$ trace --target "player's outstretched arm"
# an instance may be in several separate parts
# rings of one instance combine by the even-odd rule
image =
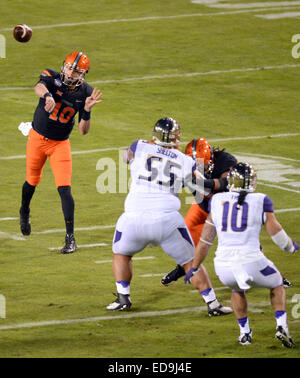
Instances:
[[[101,102],[102,93],[98,89],[94,88],[92,93],[91,96],[87,97],[85,101],[84,111],[83,112],[82,117],[78,125],[79,131],[82,135],[84,135],[88,133],[90,128],[90,113],[93,106]]]
[[[266,212],[266,220],[265,224],[266,230],[272,239],[275,244],[282,250],[286,252],[293,253],[300,249],[299,248],[298,244],[290,238],[277,220],[275,214],[272,212]]]

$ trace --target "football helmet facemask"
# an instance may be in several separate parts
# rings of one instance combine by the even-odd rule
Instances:
[[[68,55],[63,63],[60,74],[62,82],[67,86],[76,87],[80,86],[84,82],[85,76],[88,72],[90,67],[89,58],[84,53],[80,52],[73,52]],[[75,75],[71,73],[71,75],[67,74],[66,70],[73,70],[70,72],[75,72]]]
[[[238,192],[244,191],[249,192],[254,192],[256,188],[257,182],[257,175],[253,167],[247,163],[237,163],[231,170],[228,175],[228,187],[229,191]]]
[[[213,149],[209,142],[206,139],[202,138],[197,138],[199,139],[194,139],[186,145],[185,154],[186,154],[190,156],[199,164],[203,165],[204,167],[205,172],[206,176],[211,176],[212,172],[214,168],[214,164],[213,160],[214,158]]]
[[[177,121],[171,118],[164,118],[157,121],[153,129],[152,136],[152,140],[155,144],[166,147],[178,147],[180,140],[180,126]]]

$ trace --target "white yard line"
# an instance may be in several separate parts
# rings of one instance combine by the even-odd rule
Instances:
[[[241,152],[236,154],[245,155],[254,156],[268,158],[273,158],[281,160],[291,161],[296,162],[300,162],[300,160],[278,156],[262,154],[251,153],[245,152]],[[300,135],[300,133],[298,134],[294,134],[295,136]]]
[[[264,19],[273,20],[287,18],[296,18],[300,17],[300,12],[285,12],[281,13],[266,14],[262,15],[256,15],[254,16],[260,18]]]
[[[75,228],[74,230],[77,231],[87,231],[104,229],[108,229],[115,228],[115,225],[102,225],[98,226],[82,227]],[[37,235],[43,234],[60,233],[65,233],[66,231],[65,227],[64,229],[56,229],[33,232],[30,234]]]
[[[89,83],[93,84],[110,84],[128,82],[132,82],[148,80],[163,79],[175,78],[204,76],[213,75],[225,74],[230,73],[239,73],[260,71],[277,69],[292,68],[296,68],[300,66],[300,64],[284,64],[286,65],[268,66],[259,67],[239,68],[235,68],[227,70],[216,70],[200,72],[181,73],[175,74],[171,74],[155,75],[139,77],[128,78],[113,80],[99,80],[91,82]]]
[[[122,147],[114,147],[106,148],[96,149],[88,150],[88,153],[107,152],[105,151],[116,151],[128,148],[128,146],[124,146]],[[72,155],[84,154],[87,152],[83,150],[81,151],[76,151],[72,152]]]
[[[96,226],[84,227],[79,227],[75,228],[75,232],[84,231],[100,230],[107,229],[111,229],[115,228],[115,225],[94,225]],[[52,229],[40,231],[36,231],[31,233],[33,235],[54,234],[57,233],[65,233],[65,229],[64,228],[60,229]],[[24,237],[3,232],[0,231],[0,237],[5,238],[9,238],[15,240],[26,240]],[[300,208],[291,208],[279,209],[275,210],[275,213],[284,213],[289,212],[300,211]],[[100,246],[105,246],[109,244],[103,243],[97,243],[93,244],[85,244],[78,247],[86,248]],[[160,274],[146,274],[141,277],[161,276],[167,273],[162,273]],[[62,247],[52,247],[48,250],[57,250]],[[284,190],[289,190],[288,188],[284,188],[279,186],[274,187]],[[275,186],[263,183],[262,185],[271,186]],[[13,218],[9,217],[6,219],[17,219],[19,218]],[[297,193],[300,193],[300,191],[293,191]],[[104,261],[107,262],[107,260]]]
[[[109,320],[138,318],[147,317],[163,316],[191,312],[198,312],[207,311],[207,306],[200,306],[202,307],[183,308],[168,310],[158,311],[140,312],[120,315],[118,312],[113,315],[94,317],[77,319],[55,320],[25,323],[12,325],[4,325],[0,326],[0,330],[6,330],[15,329],[36,327],[47,326],[53,326],[70,324],[88,322],[93,322]]]
[[[300,136],[300,133],[281,133],[279,134],[264,135],[258,136],[238,137],[220,138],[216,138],[210,139],[210,143],[218,142],[233,141],[246,140],[250,140],[270,138],[278,138],[287,137]],[[116,151],[128,148],[128,146],[124,146],[120,147],[112,147],[96,149],[76,151],[72,151],[72,155],[79,155],[95,153],[101,152]],[[22,159],[26,158],[26,155],[15,155],[11,156],[4,156],[0,157],[0,160],[9,160]],[[257,156],[267,157],[273,157],[270,155],[261,155],[257,154]],[[284,158],[280,158],[282,159],[294,161],[299,161],[299,160]],[[245,154],[250,155],[252,154],[246,153],[242,153]],[[186,142],[181,142],[184,143]]]
[[[20,218],[14,217],[3,217],[5,218],[0,218],[0,222],[1,221],[16,220]]]
[[[155,259],[155,256],[147,256],[143,257],[133,257],[132,260],[150,260]],[[112,261],[114,260],[111,259],[107,260],[95,261],[95,263],[99,264],[108,263],[112,263]]]
[[[279,69],[292,68],[296,68],[300,67],[300,64],[286,64],[284,65],[278,65],[274,66],[272,65],[268,66],[254,67],[235,68],[226,70],[216,70],[199,72],[195,72],[172,74],[150,75],[148,76],[136,77],[119,79],[103,80],[90,81],[89,83],[93,85],[98,84],[115,84],[141,81],[150,80],[180,78],[203,76],[215,75],[231,73],[255,72],[259,71]],[[0,87],[0,91],[5,91],[28,90],[33,90],[33,87]]]
[[[225,286],[221,286],[223,287],[218,287],[214,288],[216,287],[212,288],[215,290],[213,291],[219,291],[230,290],[232,290]],[[193,290],[189,290],[189,292],[194,293],[199,293],[199,291],[195,289],[191,289]]]
[[[93,244],[89,244],[77,245],[78,248],[90,248],[103,246],[107,246],[109,244],[105,243],[95,243]],[[47,248],[50,250],[59,250],[63,248],[63,246],[59,247],[53,247]]]
[[[269,9],[273,7],[283,7],[298,6],[300,5],[300,1],[298,0],[294,0],[296,1],[290,1],[268,2],[256,2],[228,4],[223,4],[218,2],[216,3],[210,3],[212,4],[206,3],[205,5],[212,8],[229,9],[243,9],[248,8],[246,9],[257,8],[267,8]]]
[[[291,192],[300,194],[300,191],[298,190],[296,190],[292,189],[277,185],[265,183],[266,182],[259,181],[258,184],[264,186],[266,186],[282,190]]]
[[[21,159],[25,159],[26,157],[26,155],[14,155],[12,156],[8,156],[0,157],[0,160],[10,160]]]
[[[256,136],[238,137],[221,138],[211,139],[208,141],[212,142],[229,141],[248,140],[254,139],[273,138],[289,137],[294,136],[299,136],[300,134],[300,133],[283,133],[279,134],[273,134],[261,136]]]
[[[123,146],[125,147],[114,147],[95,149],[88,150],[74,151],[73,150],[72,155],[78,155],[94,153],[102,152],[113,151],[121,150],[129,147],[127,146]],[[0,160],[6,160],[25,159],[26,157],[26,155],[11,155],[13,156],[1,157],[0,156]]]
[[[186,313],[191,312],[207,312],[207,305],[203,306],[186,308],[181,308],[166,310],[158,311],[138,312],[134,312],[126,314],[121,314],[117,312],[112,315],[94,317],[74,319],[54,320],[46,321],[42,321],[23,323],[8,325],[4,325],[0,326],[0,330],[12,330],[17,329],[38,327],[49,326],[53,326],[73,324],[80,323],[95,322],[109,320],[123,320],[135,318],[153,317],[173,315]],[[249,303],[249,312],[260,312],[259,307],[263,307],[270,306],[270,302],[262,302],[258,303]]]
[[[300,207],[296,208],[294,208],[282,209],[274,210],[275,213],[282,213],[289,212],[300,211]]]
[[[143,274],[138,276],[144,278],[157,277],[162,277],[168,273],[159,273],[157,274]]]
[[[280,4],[274,3],[274,7],[267,7],[261,6],[260,8],[254,7],[258,9],[245,9],[230,11],[226,11],[206,13],[200,13],[184,14],[164,16],[153,16],[133,18],[114,19],[102,20],[96,20],[66,23],[42,25],[31,25],[32,30],[45,29],[61,28],[71,27],[91,25],[98,24],[105,24],[126,23],[133,22],[156,21],[172,19],[188,18],[199,17],[211,17],[218,16],[235,15],[260,12],[265,11],[286,9],[298,7],[300,3],[296,1],[296,4],[291,3],[283,6]],[[1,27],[0,32],[12,31],[14,26],[10,27],[2,28]]]
[[[18,235],[11,234],[4,232],[0,231],[0,238],[16,240],[20,241],[24,241],[27,240],[23,237]]]

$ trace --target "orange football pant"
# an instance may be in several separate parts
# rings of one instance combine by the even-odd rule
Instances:
[[[44,137],[38,133],[33,129],[31,129],[29,135],[27,143],[26,160],[26,181],[33,186],[37,186],[41,180],[44,165],[48,156],[52,171],[54,175],[56,187],[63,186],[71,186],[72,166],[71,148],[69,139],[61,141],[52,140]]]
[[[197,246],[201,236],[202,230],[208,215],[204,210],[203,211],[195,201],[190,207],[185,217],[185,222],[189,230],[191,235],[194,242],[194,245]]]

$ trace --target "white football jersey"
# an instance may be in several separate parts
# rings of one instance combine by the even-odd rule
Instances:
[[[125,211],[143,211],[147,210],[160,211],[179,211],[181,204],[178,194],[181,190],[184,181],[186,177],[191,177],[196,168],[196,165],[192,158],[188,156],[176,149],[168,149],[148,142],[143,140],[138,140],[132,144],[130,148],[134,156],[134,160],[130,163],[131,181],[130,191],[125,201]]]
[[[264,212],[273,212],[273,202],[267,195],[260,193],[248,193],[243,203],[238,210],[237,206],[239,193],[234,192],[216,193],[211,199],[209,208],[213,222],[216,228],[218,239],[218,245],[216,253],[216,260],[230,263],[234,260],[242,262],[247,262],[254,261],[262,257],[260,242],[260,234],[262,226],[264,223]]]

